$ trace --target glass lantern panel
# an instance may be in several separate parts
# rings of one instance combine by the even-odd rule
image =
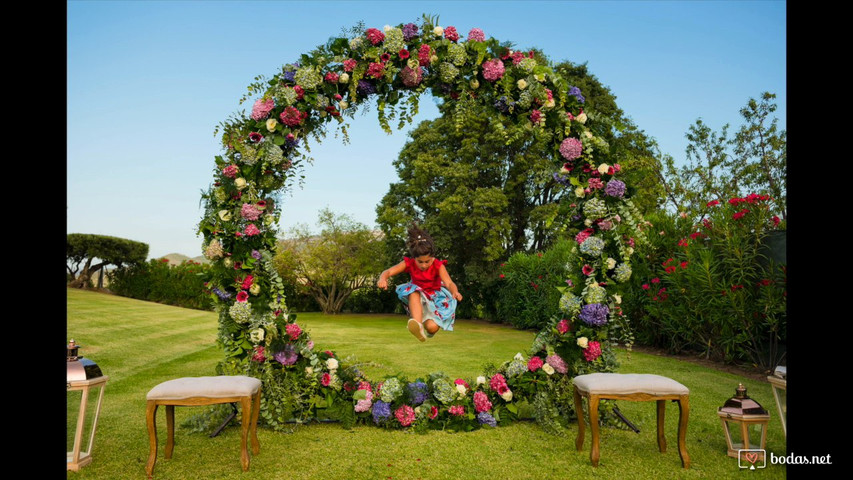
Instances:
[[[744,448],[741,430],[741,422],[730,420],[724,420],[724,424],[727,443],[730,449],[736,450]]]
[[[749,449],[757,449],[761,448],[761,441],[763,433],[764,428],[764,424],[758,423],[753,423],[748,426],[749,442]]]
[[[103,384],[89,389],[85,412],[85,416],[82,430],[80,434],[80,449],[81,455],[91,452],[91,446],[92,432],[94,425],[98,401]],[[78,427],[78,422],[83,394],[83,390],[72,390],[67,392],[67,414],[66,418],[67,428],[67,452],[72,452],[74,449],[75,437]]]

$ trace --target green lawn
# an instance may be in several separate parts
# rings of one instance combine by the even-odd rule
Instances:
[[[732,478],[745,474],[765,478],[786,478],[785,466],[775,465],[748,473],[739,471],[736,459],[727,457],[722,430],[716,411],[742,381],[752,397],[772,412],[766,450],[782,456],[787,451],[769,384],[660,356],[619,352],[622,373],[655,373],[668,376],[688,386],[691,391],[687,447],[693,464],[689,470],[681,469],[676,443],[677,406],[667,406],[667,453],[658,454],[655,436],[655,408],[652,402],[619,402],[620,410],[641,429],[641,434],[610,428],[602,431],[600,467],[592,468],[589,462],[589,433],[582,453],[574,449],[575,425],[571,426],[566,437],[547,435],[534,423],[521,422],[511,426],[453,434],[434,430],[424,436],[361,425],[348,432],[336,424],[306,425],[286,434],[260,428],[261,453],[252,459],[250,471],[243,475],[239,462],[239,429],[232,425],[216,438],[189,433],[179,426],[197,408],[176,408],[176,444],[173,459],[164,460],[165,414],[158,412],[160,447],[155,473],[157,479],[451,479],[463,478],[528,479],[613,478]],[[222,353],[215,346],[216,314],[90,292],[68,289],[67,333],[83,346],[80,353],[95,360],[109,377],[93,455],[95,461],[78,473],[69,472],[66,478],[111,479],[144,478],[149,445],[145,423],[145,394],[156,384],[176,377],[212,375]],[[422,345],[405,330],[405,319],[398,315],[350,315],[330,316],[308,313],[298,315],[298,323],[310,331],[317,347],[378,364],[364,369],[373,376],[402,372],[412,379],[440,369],[451,376],[472,377],[480,374],[482,363],[507,361],[518,351],[526,352],[534,334],[482,322],[457,320],[455,333],[442,332]]]

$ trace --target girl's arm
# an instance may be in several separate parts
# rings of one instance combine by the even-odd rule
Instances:
[[[387,269],[380,274],[379,279],[377,283],[377,287],[383,289],[387,289],[388,285],[387,281],[390,277],[401,273],[405,271],[406,267],[405,261],[391,267]]]
[[[456,285],[451,279],[446,269],[444,264],[442,264],[439,270],[439,274],[442,281],[455,299],[458,301],[462,301],[462,295],[460,294]]]

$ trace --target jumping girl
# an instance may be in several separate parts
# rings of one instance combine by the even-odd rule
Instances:
[[[412,258],[404,257],[403,261],[382,272],[377,283],[378,288],[388,289],[388,278],[407,271],[411,277],[410,282],[400,285],[396,289],[397,295],[409,311],[408,329],[419,341],[424,342],[427,337],[433,337],[439,328],[449,331],[453,330],[457,301],[462,301],[462,296],[445,268],[446,260],[438,260],[434,257],[435,249],[432,238],[414,223],[408,231],[407,247]]]

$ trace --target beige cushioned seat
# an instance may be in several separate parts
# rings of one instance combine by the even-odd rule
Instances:
[[[644,393],[652,395],[689,395],[689,389],[677,381],[659,375],[649,374],[594,373],[574,377],[574,387],[584,392],[597,395],[624,395],[638,393]]]
[[[254,395],[261,386],[261,381],[255,378],[244,376],[207,376],[205,377],[192,377],[180,378],[164,382],[151,389],[147,395],[147,400],[177,400],[195,397],[217,398],[240,397],[248,397]]]

